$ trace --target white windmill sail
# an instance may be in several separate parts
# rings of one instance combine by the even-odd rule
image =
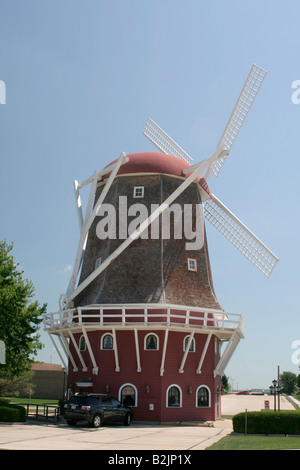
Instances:
[[[279,258],[270,250],[216,197],[212,198],[204,201],[204,214],[207,220],[218,230],[253,264],[264,274],[269,278]],[[229,153],[255,99],[267,73],[265,70],[255,64],[254,63],[251,69],[230,117],[217,147],[219,158],[211,162],[205,175],[206,181],[212,172],[217,176]],[[192,158],[169,136],[153,121],[149,117],[144,133],[161,151],[182,158],[191,164]],[[183,174],[187,175],[193,171],[198,165],[194,165],[183,170]]]
[[[217,197],[213,195],[213,199],[209,199],[204,202],[204,214],[207,220],[226,238],[254,265],[265,275],[269,278],[275,266],[278,261],[278,257],[237,218]]]
[[[221,146],[227,149],[229,154],[229,152],[251,108],[261,86],[267,73],[265,70],[255,64],[253,64],[249,74],[231,115],[219,142],[218,147]],[[212,171],[217,177],[226,159],[227,155],[225,155],[216,162],[211,165],[205,176],[206,180],[207,180]]]
[[[164,153],[179,157],[191,164],[193,160],[171,137],[166,134],[150,117],[147,122],[145,127],[144,134],[150,141]]]

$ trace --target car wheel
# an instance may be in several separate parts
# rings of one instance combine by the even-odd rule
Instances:
[[[101,426],[103,422],[102,416],[100,414],[96,414],[96,416],[95,414],[93,418],[92,425],[93,427],[97,428]]]
[[[131,417],[130,413],[127,413],[124,418],[124,425],[126,426],[130,425],[131,421]]]

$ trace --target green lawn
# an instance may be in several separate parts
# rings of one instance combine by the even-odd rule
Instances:
[[[58,400],[52,399],[41,399],[16,397],[0,397],[0,399],[9,400],[10,403],[13,404],[20,404],[18,403],[26,404],[30,404],[34,405],[39,404],[43,405],[44,404],[58,405]]]
[[[223,438],[205,450],[269,450],[292,449],[300,449],[300,437],[267,436],[263,435],[262,436],[254,435],[230,435]]]

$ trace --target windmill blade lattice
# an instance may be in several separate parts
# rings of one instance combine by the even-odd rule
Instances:
[[[214,195],[212,199],[206,200],[204,203],[204,214],[207,220],[218,230],[253,264],[265,275],[269,278],[279,258],[260,241],[234,214]]]
[[[166,134],[150,117],[147,122],[145,127],[144,134],[152,143],[164,153],[179,157],[191,164],[193,160],[168,134]]]
[[[251,108],[261,86],[267,73],[265,70],[254,64],[251,69],[243,88],[238,99],[219,142],[218,146],[222,146],[228,150],[229,152],[246,118],[248,113]],[[227,157],[225,155],[212,165],[207,174],[206,179],[212,171],[217,177]]]

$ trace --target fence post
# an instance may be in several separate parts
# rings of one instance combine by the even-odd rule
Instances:
[[[245,409],[245,437],[247,434],[247,409]]]

